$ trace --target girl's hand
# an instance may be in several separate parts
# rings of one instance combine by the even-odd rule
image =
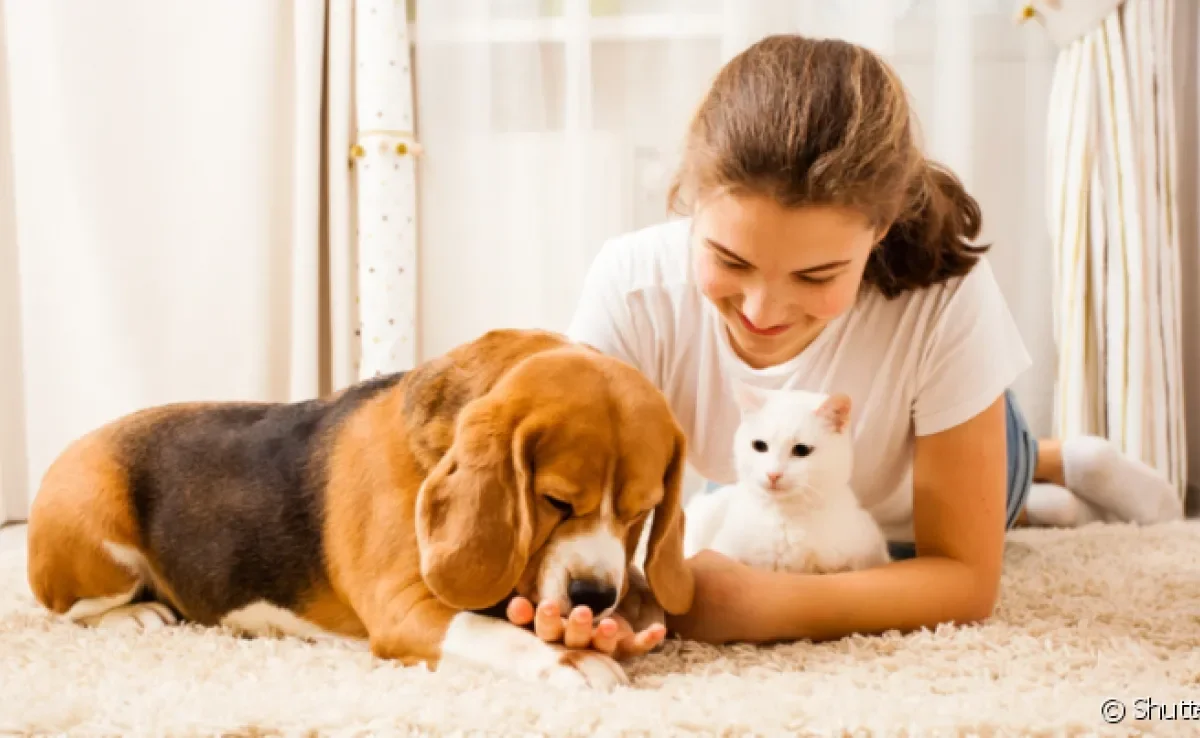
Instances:
[[[532,622],[534,631],[539,638],[550,643],[561,643],[568,648],[583,649],[590,648],[621,660],[639,656],[649,652],[662,642],[666,634],[666,626],[660,623],[652,625],[639,632],[635,632],[627,619],[619,614],[614,614],[593,625],[593,616],[589,608],[582,606],[575,608],[567,618],[562,617],[553,603],[543,602],[535,609],[528,599],[517,596],[510,601],[507,608],[507,618],[514,624],[524,627]]]
[[[631,566],[629,588],[613,616],[602,619],[593,629],[593,614],[588,607],[576,607],[567,618],[563,618],[554,604],[543,601],[535,610],[530,601],[522,597],[513,597],[507,608],[508,619],[517,626],[526,627],[532,620],[535,633],[546,642],[555,643],[561,641],[568,648],[591,648],[619,659],[626,659],[642,655],[656,648],[666,638],[665,614],[654,598],[642,574]]]

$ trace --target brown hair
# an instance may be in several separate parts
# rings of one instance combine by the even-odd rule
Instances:
[[[848,42],[776,34],[763,39],[733,58],[719,73],[691,122],[682,160],[669,194],[671,209],[683,214],[698,196],[716,190],[769,195],[785,207],[824,205],[848,207],[863,213],[874,227],[888,231],[869,259],[863,279],[889,297],[968,273],[987,246],[971,245],[981,229],[981,210],[952,172],[927,159],[920,149],[904,86],[887,64],[871,51]]]

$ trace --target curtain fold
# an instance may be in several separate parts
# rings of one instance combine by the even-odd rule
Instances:
[[[1047,132],[1049,211],[1054,258],[1054,329],[1058,350],[1054,423],[1055,435],[1093,434],[1109,437],[1128,453],[1161,470],[1185,495],[1187,475],[1183,385],[1179,231],[1178,227],[1172,24],[1173,0],[1128,0],[1077,38],[1066,40],[1056,64]]]
[[[28,460],[25,434],[22,430],[25,415],[24,380],[24,364],[21,359],[20,348],[22,344],[20,312],[21,297],[18,254],[16,247],[15,202],[11,161],[10,94],[8,65],[7,22],[4,7],[0,3],[0,358],[0,423],[0,523],[24,518],[27,501]]]

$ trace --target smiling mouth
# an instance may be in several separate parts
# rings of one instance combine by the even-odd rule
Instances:
[[[774,326],[764,329],[758,327],[749,320],[745,315],[738,311],[738,315],[745,330],[754,335],[766,337],[776,336],[781,334],[787,330],[790,326],[785,324]]]

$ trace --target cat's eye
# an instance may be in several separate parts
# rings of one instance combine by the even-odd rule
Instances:
[[[805,457],[812,453],[813,447],[803,444],[795,444],[792,449],[792,456]]]
[[[761,440],[754,440],[752,446],[756,452],[766,452],[768,448],[767,444]]]
[[[568,518],[573,515],[573,508],[571,504],[555,498],[544,495],[544,499],[554,507],[558,511]]]

